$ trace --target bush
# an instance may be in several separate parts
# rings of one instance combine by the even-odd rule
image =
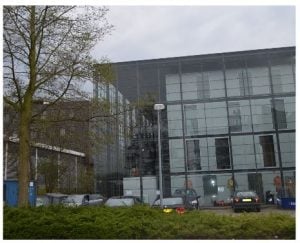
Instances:
[[[167,214],[158,209],[154,209],[144,206],[139,206],[128,208],[88,207],[67,208],[60,206],[50,207],[26,208],[4,208],[4,239],[275,239],[295,239],[295,218],[284,214],[255,214],[221,215],[199,211],[192,211],[179,216],[176,212]]]

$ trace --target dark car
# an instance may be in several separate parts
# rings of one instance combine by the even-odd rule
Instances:
[[[174,197],[181,197],[185,200],[184,201],[186,208],[191,209],[198,209],[199,207],[199,201],[200,195],[199,197],[194,189],[179,188],[178,190],[177,188],[173,194]]]
[[[107,200],[104,205],[110,207],[128,207],[141,204],[142,203],[140,199],[138,197],[132,196],[114,196],[116,197],[112,197]]]
[[[177,211],[184,211],[186,208],[185,202],[183,197],[167,197],[162,199],[163,208],[164,212],[170,212],[174,210],[174,209]],[[152,207],[157,208],[161,207],[160,206],[160,199],[158,198],[159,199],[155,200],[152,206]]]
[[[259,196],[253,191],[238,191],[234,193],[232,200],[232,207],[235,213],[236,212],[240,210],[255,210],[258,212],[260,212],[261,206],[261,204]]]

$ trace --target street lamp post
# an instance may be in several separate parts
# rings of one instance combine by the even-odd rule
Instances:
[[[155,104],[153,109],[157,111],[157,115],[158,133],[158,145],[159,163],[159,181],[160,199],[160,207],[163,208],[163,193],[162,176],[162,168],[161,151],[161,145],[160,128],[160,111],[164,109],[166,109],[165,108],[164,104]]]

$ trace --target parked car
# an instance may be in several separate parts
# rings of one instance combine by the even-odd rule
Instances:
[[[64,199],[68,197],[68,195],[67,194],[57,193],[47,193],[46,196],[48,205],[54,205],[61,204]]]
[[[99,194],[89,194],[89,200],[88,205],[94,206],[99,205],[103,205],[105,203],[106,199],[105,197]]]
[[[105,206],[112,207],[132,206],[137,205],[142,203],[140,199],[138,197],[132,196],[121,196],[117,197],[112,197],[108,199],[105,203]]]
[[[240,210],[255,210],[258,212],[260,212],[261,208],[261,204],[260,199],[257,194],[253,191],[238,191],[234,193],[232,200],[232,207],[235,213],[236,212]]]
[[[186,189],[187,188],[179,188],[178,190],[177,188],[173,194],[174,197],[181,197],[185,200],[184,201],[186,208],[191,209],[198,209],[199,207],[199,198],[202,196],[198,196],[195,190],[190,188]]]
[[[89,205],[89,195],[87,194],[73,194],[75,195],[70,195],[64,199],[63,198],[63,202],[62,200],[63,205],[72,207],[79,206],[85,206]]]
[[[183,197],[167,197],[162,199],[163,208],[164,212],[166,212],[168,213],[173,211],[174,210],[183,212],[187,208]],[[159,198],[155,200],[152,206],[152,207],[157,208],[161,207],[160,206],[160,198]]]

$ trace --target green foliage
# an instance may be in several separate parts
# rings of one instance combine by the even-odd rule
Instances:
[[[259,214],[245,213],[233,215],[220,215],[213,213],[198,211],[194,211],[179,215],[175,212],[167,214],[158,209],[154,209],[144,206],[139,206],[127,208],[87,207],[67,208],[60,206],[53,207],[23,208],[4,208],[4,239],[295,239],[295,218],[287,215],[274,213],[272,214]]]

